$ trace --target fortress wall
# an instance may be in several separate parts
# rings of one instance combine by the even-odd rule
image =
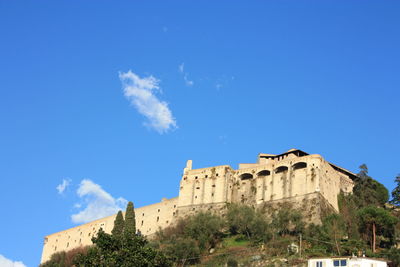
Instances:
[[[259,205],[257,205],[259,209],[263,210],[267,216],[272,216],[273,213],[283,208],[289,208],[296,209],[301,211],[303,216],[308,223],[320,224],[322,217],[335,211],[332,205],[318,192],[312,192],[304,195],[282,199],[265,202]]]
[[[228,186],[227,171],[225,167],[221,168],[216,169],[216,173],[218,173],[218,176],[214,175],[211,179],[213,180],[212,190],[214,191],[208,193],[210,194],[214,193],[214,202],[218,203],[221,202],[226,202],[227,200],[227,188]]]
[[[41,262],[47,261],[53,253],[62,251],[66,251],[80,246],[92,245],[91,238],[96,235],[99,229],[102,228],[105,232],[110,233],[113,227],[113,223],[115,219],[115,215],[113,215],[85,224],[63,231],[50,235],[46,236],[44,241],[44,245],[43,249]]]
[[[336,210],[338,210],[337,196],[340,192],[340,187],[339,185],[340,181],[340,177],[337,173],[329,164],[324,161],[321,161],[320,176],[320,191],[323,196],[333,205]]]
[[[111,233],[116,215],[113,215],[97,220],[47,236],[45,238],[41,262],[44,262],[50,259],[50,256],[54,253],[62,251],[67,251],[80,246],[92,245],[91,238],[96,235],[101,227],[106,233]],[[142,234],[147,235],[154,234],[160,227],[164,228],[169,225],[177,214],[177,210],[178,198],[174,198],[154,204],[135,209],[137,231],[140,230]]]
[[[255,196],[256,203],[260,203],[264,201],[264,194],[265,188],[264,190],[265,184],[265,176],[257,176],[256,178],[256,182],[255,186],[256,190],[256,198]]]
[[[166,200],[164,200],[161,202],[154,204],[135,209],[136,221],[136,227],[141,233],[145,235],[149,235],[155,233],[160,228],[164,228],[170,225],[177,213],[178,197]]]
[[[255,197],[257,204],[262,200],[266,201],[284,199],[291,197],[294,197],[318,191],[320,186],[320,180],[326,179],[326,176],[320,177],[321,170],[320,172],[322,158],[318,155],[310,155],[301,157],[297,157],[293,155],[287,155],[287,157],[282,157],[280,161],[274,161],[275,165],[269,164],[259,165],[256,167],[252,167],[238,170],[236,173],[235,178],[239,183],[238,194],[240,199],[241,194],[252,194],[253,192],[249,191],[249,180],[243,181],[240,178],[242,174],[247,173],[252,174],[254,178],[255,184],[254,184],[257,189]],[[271,174],[264,176],[259,176],[258,173],[263,170],[268,170]],[[347,186],[348,191],[350,188],[348,181],[341,178],[343,186]],[[331,195],[329,200],[334,204],[337,200],[333,197],[334,193],[330,192]],[[334,170],[327,175],[330,176],[336,176],[339,174]],[[324,185],[324,187],[329,188],[330,185]],[[281,167],[288,168],[287,169],[281,169]],[[336,177],[334,181],[339,181]],[[276,171],[280,169],[282,171]]]
[[[321,175],[320,184],[320,189],[321,193],[334,207],[338,212],[338,202],[337,198],[338,194],[342,191],[347,193],[352,192],[353,187],[354,183],[348,176],[336,170],[326,161],[322,159],[321,162],[321,167],[320,171]]]
[[[273,186],[272,199],[273,200],[281,199],[285,197],[284,192],[284,184],[286,181],[287,172],[283,171],[285,172],[276,173],[274,169],[272,176],[273,180],[272,181]],[[284,166],[286,165],[280,164],[280,166]]]
[[[309,175],[309,168],[307,164],[307,168],[293,169],[291,174],[292,184],[293,184],[292,189],[291,195],[295,197],[301,195],[309,193],[309,184],[311,183]]]
[[[353,192],[353,188],[355,184],[354,184],[353,180],[349,178],[350,177],[341,173],[339,173],[340,177],[340,189],[345,193],[349,193]]]
[[[181,181],[180,185],[179,202],[179,206],[197,205],[220,202],[223,202],[227,200],[227,192],[225,188],[227,181],[227,169],[230,169],[230,167],[226,165],[213,167],[190,170],[187,170],[184,174]]]

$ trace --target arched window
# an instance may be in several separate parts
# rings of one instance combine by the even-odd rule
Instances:
[[[275,169],[275,173],[281,173],[287,171],[288,171],[288,167],[284,166],[281,166]]]
[[[246,180],[254,178],[253,177],[253,175],[249,173],[245,173],[241,175],[240,176],[241,181],[242,180]]]
[[[270,171],[268,170],[264,170],[259,172],[258,172],[257,176],[266,176],[270,175]]]
[[[295,170],[302,169],[307,167],[307,163],[303,162],[297,162],[299,163],[295,163],[292,167],[294,171]]]

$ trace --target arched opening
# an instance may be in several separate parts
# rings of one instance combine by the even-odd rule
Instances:
[[[241,175],[240,176],[241,181],[242,180],[246,180],[254,178],[253,177],[253,175],[249,173],[245,173]]]
[[[302,169],[307,167],[307,163],[303,162],[297,162],[299,163],[295,163],[292,167],[294,171],[295,170]]]
[[[288,167],[284,166],[281,166],[275,169],[275,173],[280,173],[288,171]]]
[[[270,175],[270,171],[268,170],[264,170],[259,172],[258,172],[257,176],[266,176]]]

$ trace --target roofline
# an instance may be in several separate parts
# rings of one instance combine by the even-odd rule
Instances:
[[[347,175],[351,178],[353,179],[357,177],[357,174],[354,173],[346,169],[329,162],[328,162],[334,169]]]
[[[284,155],[291,154],[296,152],[300,152],[305,156],[309,155],[308,153],[299,149],[294,149],[296,150],[287,151],[283,153],[276,155],[261,153],[258,154],[259,159],[260,157],[267,158],[276,158]]]
[[[389,261],[383,258],[364,257],[350,256],[335,256],[329,257],[329,256],[327,257],[318,257],[308,258],[308,260],[314,260],[331,259],[366,259],[380,261],[387,262]]]
[[[260,153],[258,155],[259,158],[277,158],[281,156],[297,152],[299,152],[304,155],[302,156],[306,156],[310,155],[310,154],[306,152],[299,149],[295,149],[295,150],[288,151],[281,154],[276,155]],[[354,173],[342,167],[336,165],[330,162],[328,162],[335,170],[343,173],[347,175],[353,180],[357,177],[357,174]]]

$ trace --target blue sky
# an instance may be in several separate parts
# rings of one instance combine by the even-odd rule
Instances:
[[[129,200],[140,206],[177,196],[180,177],[186,160],[193,159],[195,168],[226,164],[236,167],[238,163],[255,162],[258,153],[280,153],[292,148],[323,155],[327,160],[355,172],[362,163],[368,164],[370,175],[392,190],[394,177],[400,172],[399,157],[400,39],[400,1],[79,1],[0,1],[0,198],[2,219],[0,223],[0,262],[22,261],[27,267],[39,264],[44,236],[71,227],[91,216],[95,209],[114,210]]]

